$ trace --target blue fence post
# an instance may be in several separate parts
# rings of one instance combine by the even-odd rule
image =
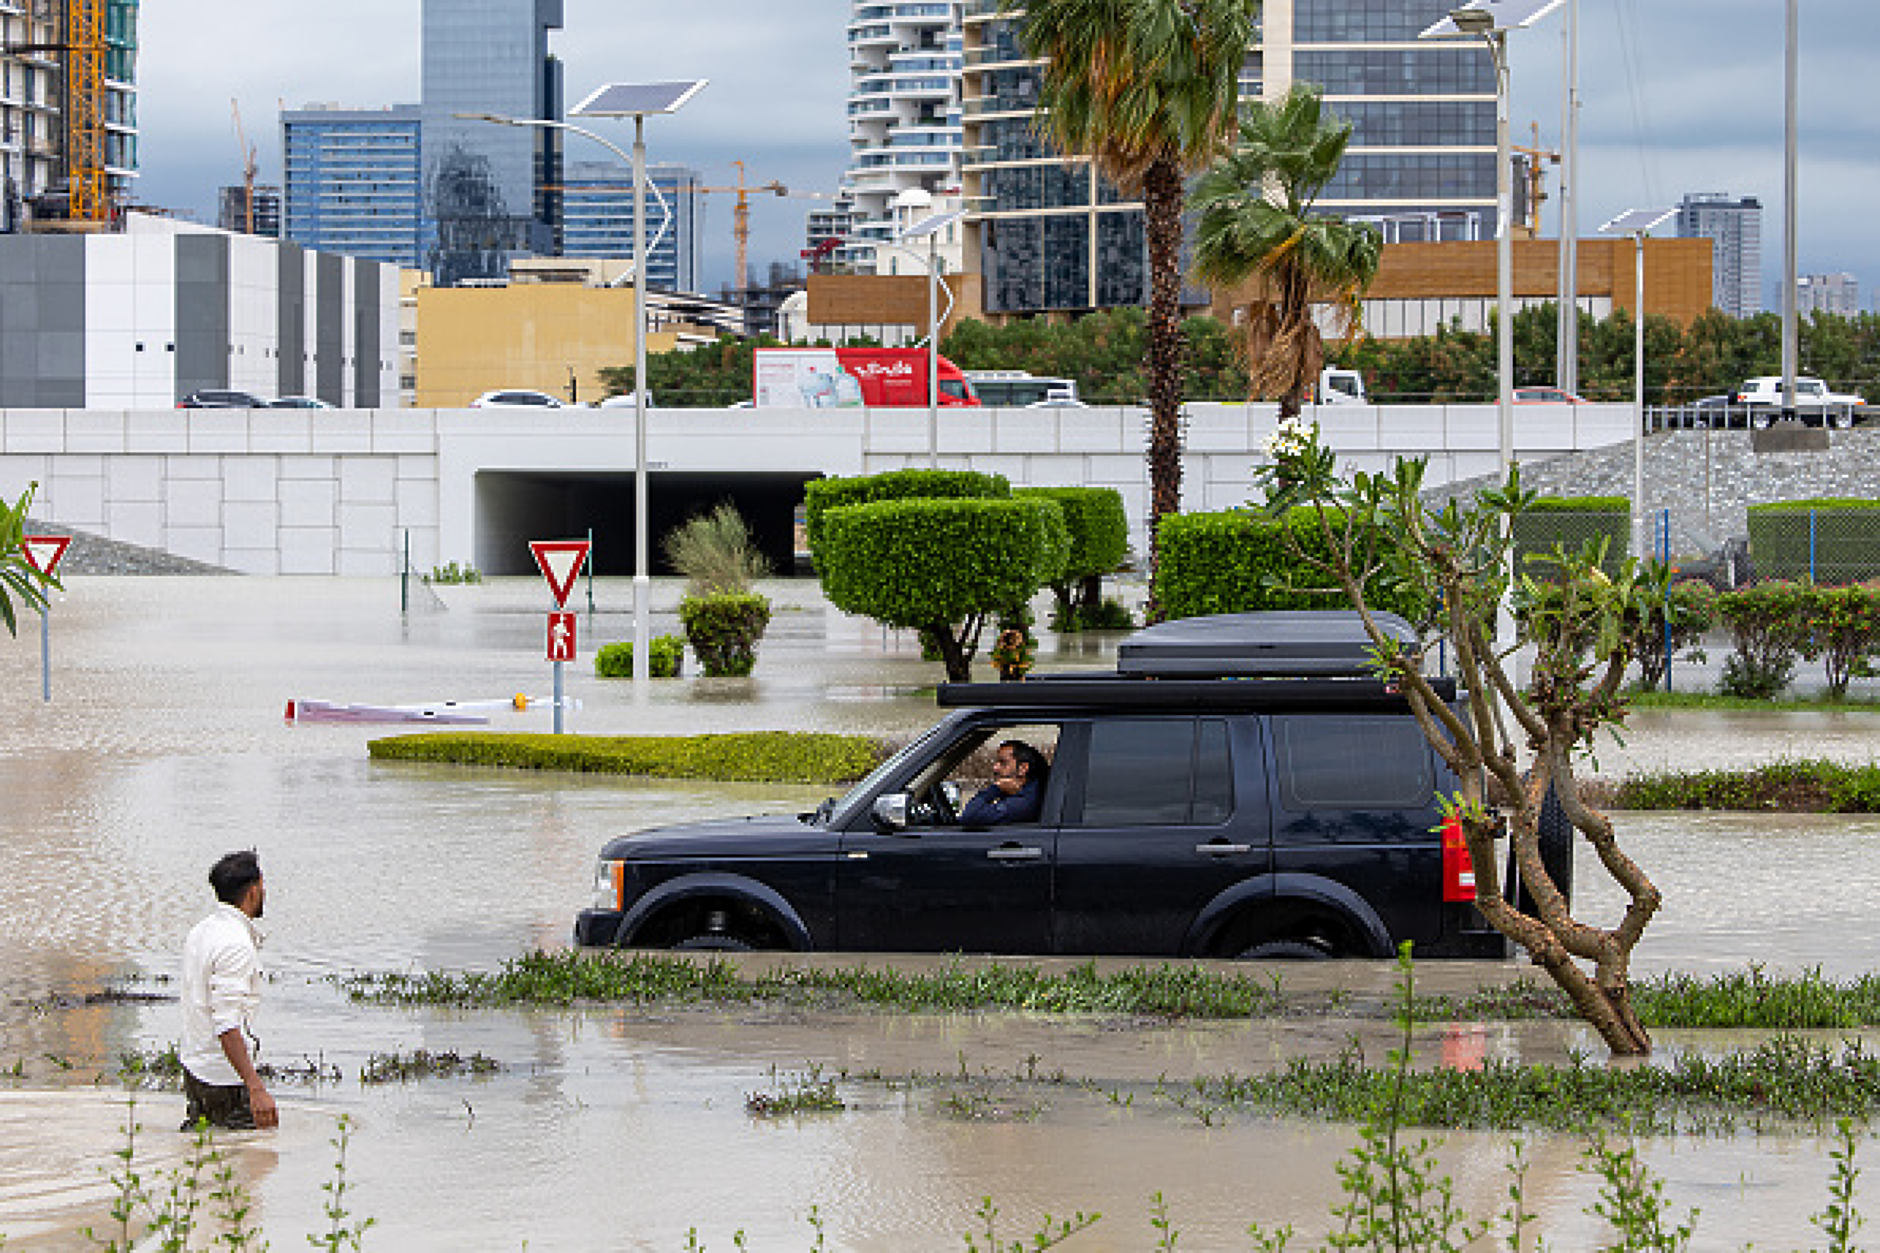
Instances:
[[[1811,583],[1819,583],[1817,568],[1817,511],[1811,508],[1808,515],[1809,523],[1809,576]]]
[[[1668,693],[1672,691],[1672,659],[1671,588],[1668,580],[1664,592],[1664,600],[1662,609],[1665,659],[1664,672],[1664,690]],[[1659,561],[1669,567],[1669,508],[1660,511],[1658,522]]]

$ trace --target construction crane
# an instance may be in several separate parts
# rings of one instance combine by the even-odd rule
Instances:
[[[1538,238],[1541,226],[1541,208],[1548,197],[1544,189],[1543,161],[1558,165],[1562,159],[1561,152],[1540,148],[1539,123],[1532,123],[1533,146],[1510,144],[1510,151],[1528,156],[1526,175],[1528,182],[1526,205],[1527,213],[1526,238]]]
[[[735,194],[737,198],[734,209],[734,237],[736,249],[737,290],[743,292],[746,286],[750,221],[749,198],[752,193],[767,193],[780,197],[835,199],[833,194],[792,189],[780,181],[761,183],[747,183],[745,179],[745,163],[739,160],[731,163],[738,168],[738,182],[731,186],[697,186],[680,188],[682,192],[705,194]],[[583,183],[551,185],[544,190],[587,191],[632,190],[632,185]]]
[[[257,150],[246,141],[237,99],[231,99],[233,121],[243,161],[243,192],[244,232],[250,235],[254,235],[254,205],[258,167]]]
[[[112,210],[105,164],[106,108],[105,70],[106,42],[105,0],[66,0],[67,40],[70,45],[66,65],[68,124],[68,166],[69,212],[72,219],[89,222],[109,221]]]

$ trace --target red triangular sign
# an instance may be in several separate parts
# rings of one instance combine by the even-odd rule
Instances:
[[[22,537],[23,554],[27,562],[42,575],[50,577],[60,562],[71,542],[71,536],[26,535]]]
[[[536,562],[547,582],[559,608],[564,606],[591,546],[588,541],[529,541]]]

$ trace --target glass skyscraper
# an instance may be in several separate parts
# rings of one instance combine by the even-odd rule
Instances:
[[[1712,240],[1713,305],[1729,317],[1749,317],[1762,310],[1761,241],[1762,206],[1757,199],[1717,193],[1686,194],[1677,211],[1676,226],[1678,237]]]
[[[427,264],[439,285],[502,277],[512,254],[556,252],[555,226],[559,218],[560,136],[550,128],[504,126],[458,118],[456,113],[489,114],[526,119],[561,120],[563,108],[562,65],[548,54],[548,32],[563,25],[563,0],[424,0],[422,10],[422,127],[423,181],[428,223]]]
[[[578,258],[632,258],[635,254],[632,170],[609,162],[569,162],[562,185],[562,255]],[[649,289],[686,292],[698,291],[699,257],[698,172],[678,164],[654,163],[647,165],[646,232],[653,241],[647,269]]]
[[[1322,86],[1329,111],[1354,122],[1353,138],[1340,172],[1318,204],[1329,212],[1381,221],[1389,239],[1483,238],[1493,233],[1495,205],[1494,69],[1485,45],[1476,39],[1418,41],[1417,34],[1447,14],[1453,0],[1265,0],[1259,34],[1242,71],[1242,99],[1276,99],[1297,82]],[[1073,310],[1146,303],[1148,294],[1146,246],[1140,205],[1098,176],[1089,158],[1064,158],[1038,137],[1032,124],[1040,68],[1026,59],[1016,33],[1021,19],[1002,15],[999,0],[967,0],[964,18],[964,177],[978,251],[966,261],[983,275],[983,308],[990,314]]]
[[[420,110],[414,104],[375,110],[342,110],[336,107],[313,106],[281,113],[285,175],[283,235],[311,249],[418,268],[424,264],[425,238],[423,213]]]

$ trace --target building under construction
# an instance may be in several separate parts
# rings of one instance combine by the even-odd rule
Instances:
[[[135,70],[139,0],[0,0],[0,232],[27,229],[84,229],[110,223],[124,204],[137,167]]]

